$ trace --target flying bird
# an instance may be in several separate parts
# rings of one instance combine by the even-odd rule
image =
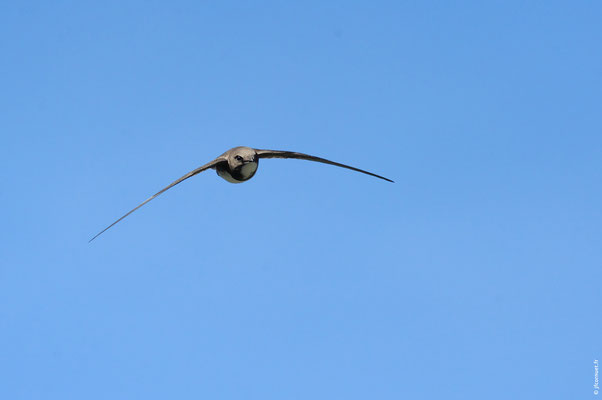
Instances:
[[[250,179],[254,176],[258,168],[259,159],[264,158],[276,158],[308,160],[332,165],[363,173],[369,175],[391,182],[393,181],[382,176],[360,169],[318,157],[296,152],[272,150],[258,149],[242,146],[230,149],[212,161],[193,170],[178,179],[147,199],[97,234],[88,242],[90,242],[141,207],[172,187],[191,177],[209,169],[215,169],[218,175],[227,181],[233,183],[241,183]]]

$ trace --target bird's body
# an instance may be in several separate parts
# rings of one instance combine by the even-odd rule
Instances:
[[[258,166],[258,158],[255,149],[247,147],[236,147],[223,154],[222,157],[226,158],[228,162],[217,163],[215,168],[218,175],[230,183],[241,183],[252,178],[257,170]]]
[[[248,180],[253,177],[258,167],[258,162],[251,162],[242,166],[238,169],[233,171],[226,166],[216,166],[216,171],[218,175],[227,181],[231,183],[241,183]]]
[[[227,151],[212,161],[188,173],[161,190],[146,200],[113,223],[99,233],[90,240],[91,241],[145,204],[172,187],[193,176],[208,169],[215,169],[218,175],[227,181],[233,183],[241,183],[250,179],[254,176],[258,168],[259,158],[287,158],[308,160],[342,167],[369,175],[391,182],[394,182],[387,178],[357,168],[342,164],[318,157],[302,153],[286,151],[256,149],[243,146],[238,146]]]

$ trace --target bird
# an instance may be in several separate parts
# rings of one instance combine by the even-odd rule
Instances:
[[[357,168],[318,157],[298,152],[275,150],[259,149],[243,146],[238,146],[227,151],[213,160],[189,172],[162,189],[131,210],[101,231],[89,240],[90,242],[134,212],[144,205],[174,186],[189,178],[209,169],[215,169],[218,176],[231,183],[241,183],[249,180],[254,176],[258,168],[259,159],[266,158],[296,159],[312,161],[336,166],[359,172],[393,183],[394,181],[385,177]]]

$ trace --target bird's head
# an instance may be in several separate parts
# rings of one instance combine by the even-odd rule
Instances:
[[[237,147],[230,150],[227,156],[228,164],[231,170],[240,170],[244,166],[251,163],[257,164],[257,154],[255,150],[251,148],[247,147]]]

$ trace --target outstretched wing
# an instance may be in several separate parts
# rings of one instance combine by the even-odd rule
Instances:
[[[390,182],[394,182],[394,181],[379,175],[360,169],[350,166],[335,162],[322,158],[302,153],[286,151],[270,150],[266,150],[256,149],[256,152],[259,158],[274,158],[297,159],[307,160],[312,161],[319,162],[345,168],[379,178]]]
[[[152,196],[147,199],[136,207],[127,213],[107,227],[93,237],[89,242],[93,240],[110,228],[128,216],[141,207],[172,187],[193,176],[208,169],[215,167],[218,163],[226,161],[226,160],[222,155],[214,160],[188,173],[170,184]]]

